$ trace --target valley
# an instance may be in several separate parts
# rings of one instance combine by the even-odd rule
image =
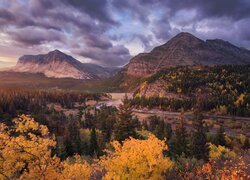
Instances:
[[[246,136],[246,137],[250,137],[250,117],[229,116],[225,115],[221,115],[214,113],[203,113],[204,119],[204,121],[209,127],[210,132],[216,133],[221,124],[225,124],[224,125],[225,130],[228,135],[237,137],[238,134],[242,134]],[[192,120],[194,116],[193,112],[184,112],[186,113],[178,112],[165,111],[158,109],[150,109],[145,108],[141,109],[133,109],[133,114],[138,117],[138,118],[141,122],[150,120],[150,117],[155,116],[157,116],[161,118],[166,122],[170,124],[174,130],[177,124],[178,126],[178,121],[180,117],[184,118],[186,124],[186,128],[190,130],[192,126]],[[108,97],[110,97],[111,98],[104,100],[106,101],[99,101],[93,104],[98,108],[102,105],[120,107],[118,106],[122,104],[122,101],[125,95],[125,93],[108,93]],[[128,98],[132,98],[132,94],[127,94]]]
[[[127,149],[138,150],[138,154],[135,158],[141,154],[142,150],[136,147],[146,148],[143,152],[151,148],[150,153],[145,156],[150,156],[162,147],[168,145],[168,151],[162,149],[159,153],[162,158],[170,163],[173,168],[168,170],[166,176],[181,177],[190,172],[199,174],[199,168],[226,161],[236,163],[238,168],[242,164],[247,164],[249,160],[250,134],[250,51],[240,48],[221,40],[208,40],[204,41],[188,33],[180,33],[168,42],[154,49],[150,52],[141,54],[132,58],[128,64],[121,68],[109,68],[91,64],[82,63],[71,56],[65,54],[58,50],[52,51],[47,54],[33,55],[25,55],[18,59],[17,65],[10,70],[0,71],[0,142],[8,143],[7,137],[18,143],[19,137],[26,142],[36,144],[49,141],[51,145],[42,144],[49,158],[54,157],[60,165],[71,159],[73,164],[91,166],[90,170],[93,176],[103,175],[102,168],[108,165],[102,165],[103,161],[110,163],[110,159],[104,158],[114,158],[114,149],[118,148],[118,154],[127,143],[134,143]],[[180,170],[187,164],[194,167],[190,170],[186,169]],[[15,151],[16,145],[10,145],[10,151]],[[141,144],[149,141],[149,145],[141,147]],[[241,168],[245,175],[250,170]],[[243,157],[245,160],[239,161],[239,157]],[[43,138],[38,142],[36,137]],[[23,148],[29,150],[24,143]],[[3,148],[0,143],[0,153]],[[231,167],[231,165],[225,165],[222,167]]]

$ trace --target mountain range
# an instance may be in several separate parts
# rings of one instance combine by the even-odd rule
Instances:
[[[156,47],[149,53],[141,53],[131,59],[127,65],[122,68],[121,72],[126,75],[137,77],[147,77],[156,73],[165,68],[171,67],[182,66],[205,65],[241,65],[250,64],[250,51],[246,49],[238,47],[226,41],[220,39],[208,40],[204,41],[189,33],[183,32],[178,34],[163,45]],[[41,73],[48,77],[61,78],[88,79],[108,78],[118,71],[118,68],[107,68],[94,64],[86,63],[82,63],[71,56],[65,54],[58,50],[54,50],[47,54],[33,55],[25,55],[20,57],[16,65],[12,70],[16,72]]]
[[[41,73],[48,77],[61,78],[87,79],[106,78],[112,75],[118,68],[106,68],[95,64],[87,63],[82,63],[74,58],[58,50],[54,50],[47,54],[33,55],[25,55],[19,58],[16,66],[11,71],[20,72],[37,73]]]

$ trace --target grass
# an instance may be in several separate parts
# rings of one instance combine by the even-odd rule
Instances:
[[[73,90],[91,92],[95,93],[98,92],[108,92],[118,90],[116,89],[111,87],[107,81],[108,80],[80,80],[68,78],[50,78],[46,77],[42,74],[19,73],[15,72],[0,72],[0,87],[11,87],[13,88],[17,87],[33,89],[54,89]]]
[[[0,87],[9,87],[7,88],[13,87],[33,89],[55,89],[72,90],[88,92],[96,93],[107,92],[125,92],[129,89],[135,88],[140,82],[137,78],[127,77],[123,73],[119,73],[112,77],[107,79],[89,80],[81,80],[69,78],[49,78],[41,74],[20,73],[16,72],[0,72]]]

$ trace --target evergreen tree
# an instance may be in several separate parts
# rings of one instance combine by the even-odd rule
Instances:
[[[247,150],[248,148],[249,150],[250,146],[249,138],[246,137],[244,141],[244,143],[242,147],[242,148]]]
[[[163,139],[165,138],[170,139],[172,135],[172,129],[171,124],[165,122],[164,120],[157,116],[151,116],[149,119],[149,125],[148,130],[150,131],[160,139],[164,140]]]
[[[216,146],[217,145],[225,146],[226,144],[225,135],[225,131],[223,125],[221,125],[217,132],[215,142],[216,142]]]
[[[112,133],[114,128],[114,124],[116,121],[116,114],[117,109],[114,107],[102,106],[98,112],[97,115],[97,124],[96,122],[95,127],[102,131],[103,138],[104,142],[109,142],[111,138]]]
[[[172,136],[173,130],[172,132],[172,127],[170,123],[165,123],[164,121],[164,131],[163,135],[164,133],[164,138],[167,138],[169,140]]]
[[[209,147],[207,143],[206,136],[206,132],[203,123],[203,117],[199,112],[195,112],[195,117],[193,121],[192,137],[191,142],[191,152],[194,157],[198,159],[202,159],[206,161],[208,160],[209,151]]]
[[[92,128],[90,136],[90,142],[89,149],[89,153],[91,156],[95,155],[99,156],[100,154],[100,150],[97,139],[96,130],[95,128]]]
[[[146,130],[150,129],[148,128],[148,124],[146,120],[143,120],[142,125],[142,127]]]
[[[185,127],[185,123],[183,118],[180,118],[179,122],[176,127],[175,133],[175,137],[173,139],[173,149],[174,153],[178,155],[182,155],[184,153],[186,155],[188,155],[188,135],[187,131]]]
[[[79,155],[83,154],[82,150],[82,146],[79,128],[80,127],[78,121],[72,119],[72,115],[70,119],[71,123],[68,126],[66,136],[66,140],[65,144],[67,153],[69,155],[73,155],[74,153],[81,154]]]
[[[56,149],[57,154],[60,158],[61,160],[65,160],[67,156],[66,147],[64,142],[57,142]]]
[[[65,152],[66,152],[66,156],[73,156],[74,155],[74,151],[72,142],[68,139],[67,138],[64,142]]]
[[[138,125],[138,121],[137,119],[133,119],[132,111],[132,107],[131,106],[128,98],[126,94],[125,97],[123,101],[123,104],[119,106],[118,119],[114,127],[114,136],[115,140],[117,140],[121,142],[130,137],[135,137],[137,136],[136,131],[136,129]]]

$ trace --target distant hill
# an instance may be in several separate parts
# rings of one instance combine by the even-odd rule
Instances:
[[[213,91],[225,91],[224,94],[230,93],[239,94],[243,93],[248,94],[250,93],[250,65],[217,65],[212,67],[208,66],[192,66],[174,67],[163,69],[155,74],[145,79],[138,87],[137,92],[140,96],[144,96],[151,97],[153,96],[166,97],[173,95],[196,96],[202,94],[211,95],[215,95]]]
[[[171,39],[166,43],[160,46],[154,48],[151,52],[147,53],[142,53],[138,55],[131,59],[129,63],[124,67],[125,74],[134,76],[138,77],[142,77],[149,76],[165,68],[179,66],[204,65],[241,65],[250,64],[250,51],[246,49],[238,47],[227,42],[219,39],[209,40],[204,41],[200,39],[189,33],[182,32],[177,35]]]
[[[144,81],[137,86],[132,103],[137,108],[157,108],[169,111],[181,111],[181,109],[186,111],[198,108],[202,111],[206,111],[217,112],[221,114],[226,114],[236,116],[244,116],[249,117],[250,115],[250,70],[250,65],[217,65],[213,66],[185,66],[166,68],[149,77],[144,79]]]
[[[47,54],[33,55],[25,55],[20,57],[15,67],[10,70],[17,72],[37,73],[41,73],[48,77],[61,78],[87,79],[91,79],[106,78],[111,76],[118,69],[114,68],[105,68],[98,65],[87,63],[82,63],[71,56],[65,54],[58,50],[54,50]]]

